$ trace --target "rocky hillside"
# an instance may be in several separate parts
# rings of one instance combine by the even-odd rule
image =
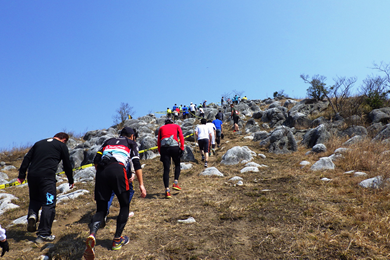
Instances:
[[[182,127],[186,140],[180,180],[183,191],[174,193],[171,200],[164,199],[162,176],[162,165],[155,147],[158,128],[164,123],[165,117],[156,118],[152,113],[137,119],[125,120],[124,126],[136,128],[139,133],[138,143],[142,154],[143,171],[148,196],[144,199],[137,197],[137,182],[131,209],[135,214],[128,222],[124,232],[131,237],[131,243],[116,253],[109,249],[115,228],[115,218],[119,208],[115,202],[106,227],[98,232],[96,249],[97,259],[270,259],[348,259],[367,258],[386,259],[390,252],[388,237],[388,209],[387,186],[390,146],[390,107],[373,110],[365,116],[353,115],[347,118],[331,114],[328,101],[280,99],[248,100],[235,106],[240,112],[239,131],[233,133],[229,109],[213,104],[204,109],[206,118],[213,120],[220,109],[224,114],[224,137],[221,148],[209,159],[209,168],[204,168],[192,134],[198,121],[194,118],[175,121]],[[73,138],[69,140],[68,145],[74,170],[76,188],[69,190],[64,175],[58,175],[57,211],[53,231],[57,238],[53,243],[35,244],[35,234],[27,232],[25,227],[28,202],[28,187],[24,185],[0,189],[0,224],[7,229],[11,250],[6,256],[10,259],[80,259],[84,249],[84,241],[88,234],[88,223],[95,210],[93,195],[95,171],[93,167],[77,168],[91,163],[97,150],[106,139],[117,136],[120,129],[112,128],[87,132],[81,140]],[[6,186],[14,182],[23,156],[4,151],[1,155],[0,182]]]

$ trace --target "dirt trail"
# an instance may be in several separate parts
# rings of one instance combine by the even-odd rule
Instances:
[[[222,148],[209,161],[209,167],[216,166],[226,177],[203,177],[198,174],[205,169],[196,149],[195,156],[199,163],[193,163],[193,169],[182,171],[180,179],[181,192],[172,191],[173,199],[165,199],[162,178],[162,164],[158,158],[145,161],[144,178],[148,195],[146,199],[139,198],[138,182],[135,183],[135,194],[130,209],[136,215],[130,218],[124,232],[131,240],[129,244],[118,251],[112,251],[111,247],[118,211],[118,203],[115,199],[106,226],[97,233],[96,259],[348,259],[365,258],[373,255],[378,259],[385,259],[390,252],[384,238],[377,237],[376,242],[370,242],[368,233],[362,236],[366,246],[350,240],[355,234],[364,234],[363,223],[346,219],[344,210],[360,197],[377,196],[372,194],[362,194],[362,190],[343,192],[340,180],[345,180],[348,185],[356,185],[357,180],[349,179],[338,170],[326,174],[336,180],[331,183],[324,183],[319,180],[325,173],[313,173],[300,168],[299,163],[305,156],[306,150],[302,149],[293,155],[281,155],[269,154],[256,143],[244,139],[232,133],[226,133]],[[88,224],[95,211],[95,204],[93,200],[93,183],[76,183],[77,189],[88,189],[90,193],[82,196],[73,201],[58,205],[56,211],[56,220],[53,226],[53,232],[57,237],[53,243],[41,244],[34,244],[35,234],[26,232],[26,226],[15,226],[7,229],[11,252],[6,254],[7,259],[35,259],[43,254],[50,255],[51,259],[81,259],[85,247],[84,242],[88,234]],[[257,153],[264,153],[268,158],[255,157],[253,162],[269,165],[258,172],[239,173],[243,165],[228,166],[220,165],[222,155],[231,147],[244,145]],[[2,226],[6,226],[13,220],[27,213],[28,197],[28,188],[6,189],[20,199],[17,203],[21,207],[6,213],[0,217]],[[244,180],[244,186],[233,186],[227,182],[232,176],[241,176]],[[197,223],[189,224],[181,224],[176,220],[194,217]],[[309,157],[314,161],[318,157]]]

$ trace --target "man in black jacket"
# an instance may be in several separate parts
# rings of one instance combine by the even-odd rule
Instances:
[[[36,231],[36,223],[38,220],[38,213],[41,207],[42,209],[37,235],[38,239],[46,241],[53,241],[56,237],[50,233],[55,216],[56,198],[56,173],[59,162],[63,160],[63,167],[69,183],[70,189],[74,186],[73,182],[72,167],[70,162],[69,153],[66,143],[69,138],[68,134],[60,132],[53,137],[36,142],[24,158],[19,171],[18,181],[22,183],[26,177],[26,172],[28,168],[28,181],[30,201],[28,212],[28,222],[27,229],[30,233]]]

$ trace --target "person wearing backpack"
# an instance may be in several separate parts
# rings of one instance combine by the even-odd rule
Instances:
[[[173,189],[181,192],[181,187],[179,186],[178,181],[180,174],[180,159],[184,152],[184,138],[181,127],[178,125],[173,123],[172,119],[169,118],[165,120],[165,125],[159,127],[157,145],[158,143],[158,150],[160,154],[160,160],[163,164],[164,169],[163,172],[163,180],[165,188],[165,197],[170,200],[171,196],[169,185],[169,172],[172,159],[175,165],[174,182],[172,188]]]
[[[234,122],[234,130],[233,132],[239,131],[238,121],[239,119],[239,111],[237,110],[236,109],[232,103],[231,105],[231,116]]]

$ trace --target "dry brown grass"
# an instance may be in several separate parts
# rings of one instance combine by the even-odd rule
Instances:
[[[336,162],[337,167],[334,171],[313,172],[306,168],[301,169],[299,162],[305,159],[313,163],[323,156],[328,156],[346,140],[334,139],[327,144],[328,150],[325,154],[305,155],[308,149],[301,147],[294,154],[282,155],[270,154],[256,142],[249,141],[225,129],[223,148],[210,158],[210,165],[218,168],[226,177],[202,177],[198,175],[204,168],[202,163],[193,163],[193,169],[181,172],[180,183],[184,191],[173,193],[173,200],[164,200],[162,177],[162,165],[158,158],[145,161],[144,178],[148,194],[146,199],[137,198],[138,188],[130,209],[136,214],[129,221],[124,232],[131,237],[131,243],[118,252],[110,250],[111,242],[115,229],[115,217],[120,209],[115,201],[106,227],[98,232],[96,249],[97,259],[389,259],[389,230],[390,203],[387,187],[375,190],[359,188],[358,184],[363,178],[344,174],[346,170],[364,170],[372,177],[384,172],[389,159],[378,156],[389,147],[368,142],[351,147],[354,151],[345,155],[345,159]],[[30,242],[34,238],[33,234],[25,232],[25,226],[16,226],[7,229],[12,252],[7,253],[8,259],[33,259],[45,252],[54,259],[80,259],[84,249],[84,241],[88,234],[88,222],[95,209],[93,198],[93,184],[78,184],[77,188],[89,189],[90,193],[71,203],[58,205],[53,231],[57,238],[50,249]],[[254,157],[254,162],[270,166],[257,172],[241,174],[242,165],[231,166],[219,165],[221,158],[228,148],[245,145],[257,153],[264,153],[268,158]],[[28,202],[27,188],[12,188],[5,191],[18,196],[21,208],[6,213],[0,217],[2,226],[6,226],[14,219],[26,214]],[[233,186],[226,181],[237,175],[244,178],[244,186]],[[187,219],[190,215],[198,221],[193,224],[178,224],[177,219]],[[331,178],[331,182],[320,181],[321,176]],[[195,151],[195,157],[200,161],[199,151]]]
[[[25,146],[15,147],[10,150],[8,150],[0,151],[0,160],[5,162],[8,163],[9,163],[22,159],[26,153],[27,153],[30,148],[29,144]]]

